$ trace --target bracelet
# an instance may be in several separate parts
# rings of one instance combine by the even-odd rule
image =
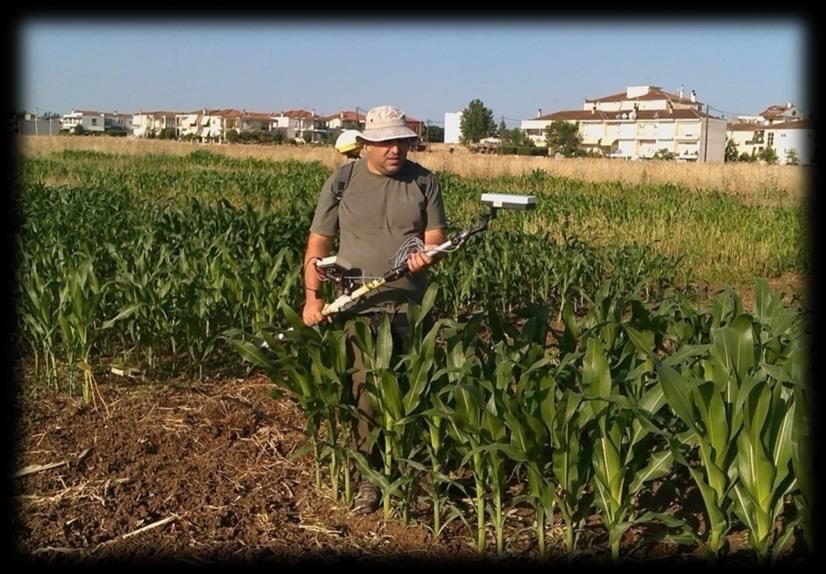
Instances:
[[[308,287],[305,287],[305,291],[309,291],[315,294],[315,299],[321,299],[323,298],[319,296],[320,290],[321,289],[316,289]]]

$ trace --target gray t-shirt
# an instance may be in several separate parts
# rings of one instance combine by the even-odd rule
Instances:
[[[423,237],[426,230],[446,228],[446,220],[440,187],[436,179],[426,168],[409,160],[399,173],[391,177],[374,174],[367,169],[366,160],[355,161],[348,185],[338,205],[335,199],[336,171],[327,179],[322,187],[310,231],[317,234],[332,237],[341,231],[339,257],[350,263],[363,279],[379,277],[392,268],[394,254],[410,236]],[[427,283],[427,271],[414,274],[410,273],[381,287],[374,293],[365,297],[365,301],[351,309],[355,312],[374,310],[393,302],[401,303],[408,300],[421,302]],[[427,185],[423,193],[416,180],[421,173],[427,174]]]

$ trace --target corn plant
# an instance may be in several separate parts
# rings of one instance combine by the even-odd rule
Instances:
[[[446,363],[443,373],[447,375],[449,382],[442,391],[447,397],[444,413],[445,419],[449,421],[448,431],[457,452],[463,459],[460,466],[464,467],[467,461],[473,461],[470,469],[475,485],[475,509],[477,521],[475,547],[478,553],[484,552],[485,544],[485,517],[486,513],[485,494],[486,468],[482,447],[485,446],[483,434],[483,414],[486,402],[483,394],[484,390],[490,391],[490,384],[482,380],[480,362],[473,343],[467,344],[458,337],[447,340]]]
[[[32,262],[30,274],[22,281],[22,289],[20,309],[20,316],[26,328],[26,332],[30,338],[35,360],[35,374],[38,374],[38,350],[42,350],[44,371],[46,375],[47,382],[52,381],[57,389],[58,381],[56,356],[57,334],[57,319],[60,300],[60,285],[55,279],[46,279],[39,273],[37,262]]]
[[[740,518],[749,528],[749,541],[761,562],[779,556],[801,516],[786,522],[780,532],[774,537],[775,524],[783,514],[786,495],[797,485],[791,462],[794,449],[792,437],[796,423],[799,427],[798,436],[806,433],[804,420],[795,416],[795,411],[806,405],[798,405],[797,400],[801,393],[794,393],[794,387],[803,388],[800,376],[803,370],[800,337],[793,336],[800,325],[795,314],[783,308],[780,299],[769,294],[766,281],[756,282],[755,291],[754,316],[742,314],[731,323],[738,335],[737,344],[745,349],[736,363],[728,362],[731,375],[743,381],[736,407],[743,409],[743,430],[737,438],[737,454],[738,482],[733,489],[737,502],[735,510]]]
[[[95,399],[93,393],[95,383],[89,358],[95,341],[99,333],[94,326],[98,314],[100,303],[108,284],[100,285],[94,271],[92,259],[86,254],[80,254],[79,263],[70,260],[63,269],[65,280],[60,296],[60,308],[58,320],[69,364],[69,388],[74,389],[74,368],[79,367],[83,374],[83,383],[82,392],[84,401],[88,403]]]

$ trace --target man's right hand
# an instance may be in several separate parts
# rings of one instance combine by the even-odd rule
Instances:
[[[302,318],[306,326],[312,326],[321,322],[325,318],[322,314],[322,310],[325,304],[323,299],[308,298],[303,308],[302,314]]]

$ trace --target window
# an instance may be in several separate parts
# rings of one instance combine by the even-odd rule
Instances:
[[[767,144],[769,147],[773,146],[774,141],[774,137],[775,133],[774,132],[770,132],[767,137]]]
[[[97,118],[91,118],[91,125],[96,126],[97,124]]]

